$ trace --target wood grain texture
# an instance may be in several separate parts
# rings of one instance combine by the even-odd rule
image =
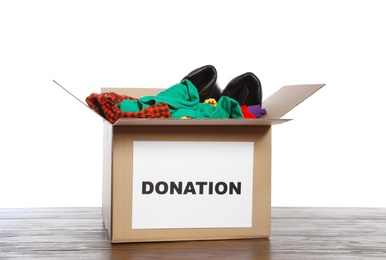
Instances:
[[[270,239],[255,239],[212,241],[171,242],[111,244],[103,226],[100,208],[47,208],[29,209],[0,209],[0,259],[145,259],[296,259],[386,259],[386,208],[272,208],[272,234]]]

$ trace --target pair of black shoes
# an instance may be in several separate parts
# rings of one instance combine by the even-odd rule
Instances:
[[[213,65],[207,65],[196,69],[191,72],[182,79],[188,79],[197,87],[200,98],[200,102],[204,102],[207,98],[213,98],[217,100],[222,96],[227,96],[236,100],[240,106],[247,105],[245,106],[261,105],[262,101],[262,89],[260,81],[253,73],[249,72],[240,75],[231,80],[224,89],[222,92],[217,82],[217,71]]]

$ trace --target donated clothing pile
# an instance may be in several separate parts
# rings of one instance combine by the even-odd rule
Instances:
[[[206,65],[193,71],[183,78],[180,82],[160,92],[154,96],[133,97],[113,92],[108,92],[99,94],[93,93],[86,98],[86,102],[92,109],[112,123],[120,119],[135,118],[207,119],[242,119],[244,118],[255,119],[260,117],[267,112],[261,107],[262,93],[260,81],[253,73],[249,72],[241,75],[235,78],[221,91],[217,83],[217,71],[212,65]]]

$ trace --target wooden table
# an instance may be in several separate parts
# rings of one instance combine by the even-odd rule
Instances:
[[[386,259],[386,208],[272,208],[272,234],[270,239],[256,239],[207,241],[111,244],[103,226],[100,208],[39,208],[37,209],[0,209],[0,259],[90,259],[94,260],[103,259],[273,259],[299,260],[304,259]]]

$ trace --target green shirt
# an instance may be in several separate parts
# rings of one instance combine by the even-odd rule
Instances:
[[[200,118],[243,118],[241,109],[237,101],[227,96],[222,96],[217,102],[217,106],[215,107],[210,104],[202,103],[199,102],[199,97],[198,90],[191,81],[186,79],[174,85],[167,89],[166,89],[155,96],[143,96],[136,100],[123,100],[121,103],[117,104],[121,111],[126,112],[137,112],[153,104],[166,103],[168,104],[172,118],[179,118],[186,117],[199,119]]]

